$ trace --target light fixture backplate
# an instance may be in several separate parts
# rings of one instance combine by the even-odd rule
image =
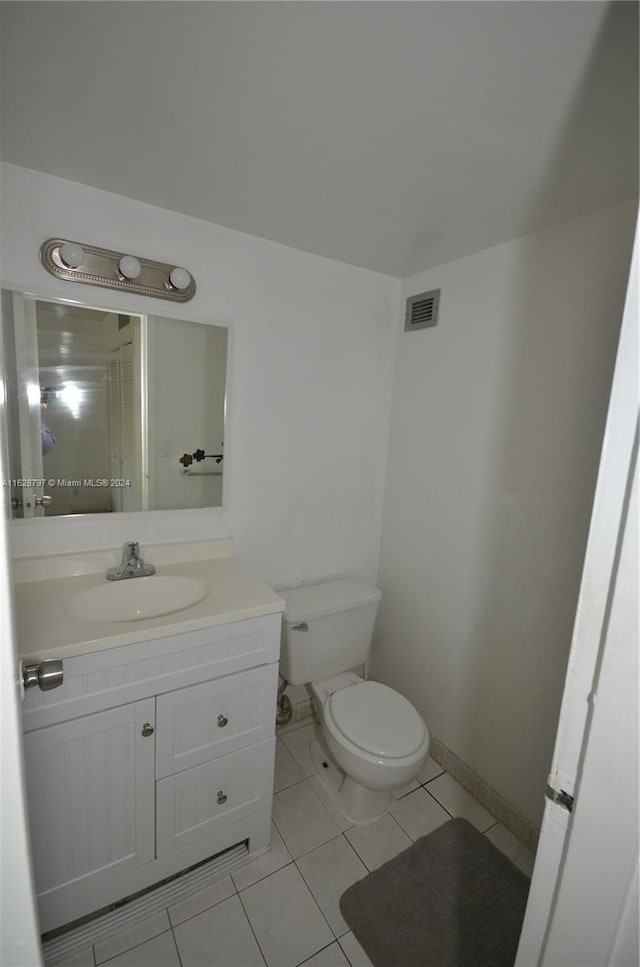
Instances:
[[[61,279],[120,290],[182,303],[190,300],[195,295],[196,285],[192,274],[188,288],[181,290],[176,289],[169,284],[169,273],[178,266],[150,260],[136,255],[141,267],[140,275],[135,279],[124,278],[119,270],[118,264],[123,255],[129,255],[133,253],[113,251],[78,242],[73,243],[81,246],[85,254],[85,260],[78,270],[65,265],[60,256],[60,248],[71,239],[51,238],[43,243],[40,250],[40,259],[45,269],[53,275]]]

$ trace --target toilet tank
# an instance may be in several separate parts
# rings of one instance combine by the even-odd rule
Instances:
[[[381,592],[374,586],[356,579],[344,579],[278,592],[285,602],[280,663],[280,674],[291,684],[304,684],[344,672],[364,662],[369,652],[375,619]]]

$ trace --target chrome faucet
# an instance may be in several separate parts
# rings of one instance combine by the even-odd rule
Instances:
[[[129,542],[124,544],[121,564],[110,568],[106,572],[106,579],[112,581],[138,577],[149,576],[155,574],[155,566],[145,563],[139,553],[139,542]]]

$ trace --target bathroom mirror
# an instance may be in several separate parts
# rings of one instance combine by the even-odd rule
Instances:
[[[220,326],[39,298],[19,292],[2,290],[3,347],[10,478],[4,484],[10,489],[12,516],[20,518],[222,506],[228,329]]]

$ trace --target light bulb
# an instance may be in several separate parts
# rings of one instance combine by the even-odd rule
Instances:
[[[72,242],[66,242],[59,248],[59,255],[62,262],[67,268],[79,268],[84,262],[85,258],[85,254],[81,246]]]
[[[140,275],[141,269],[141,265],[138,259],[132,256],[124,255],[119,259],[118,266],[121,275],[128,279],[135,279]]]
[[[176,267],[171,270],[169,278],[172,287],[179,290],[184,290],[191,284],[191,277],[188,271],[180,267]]]

